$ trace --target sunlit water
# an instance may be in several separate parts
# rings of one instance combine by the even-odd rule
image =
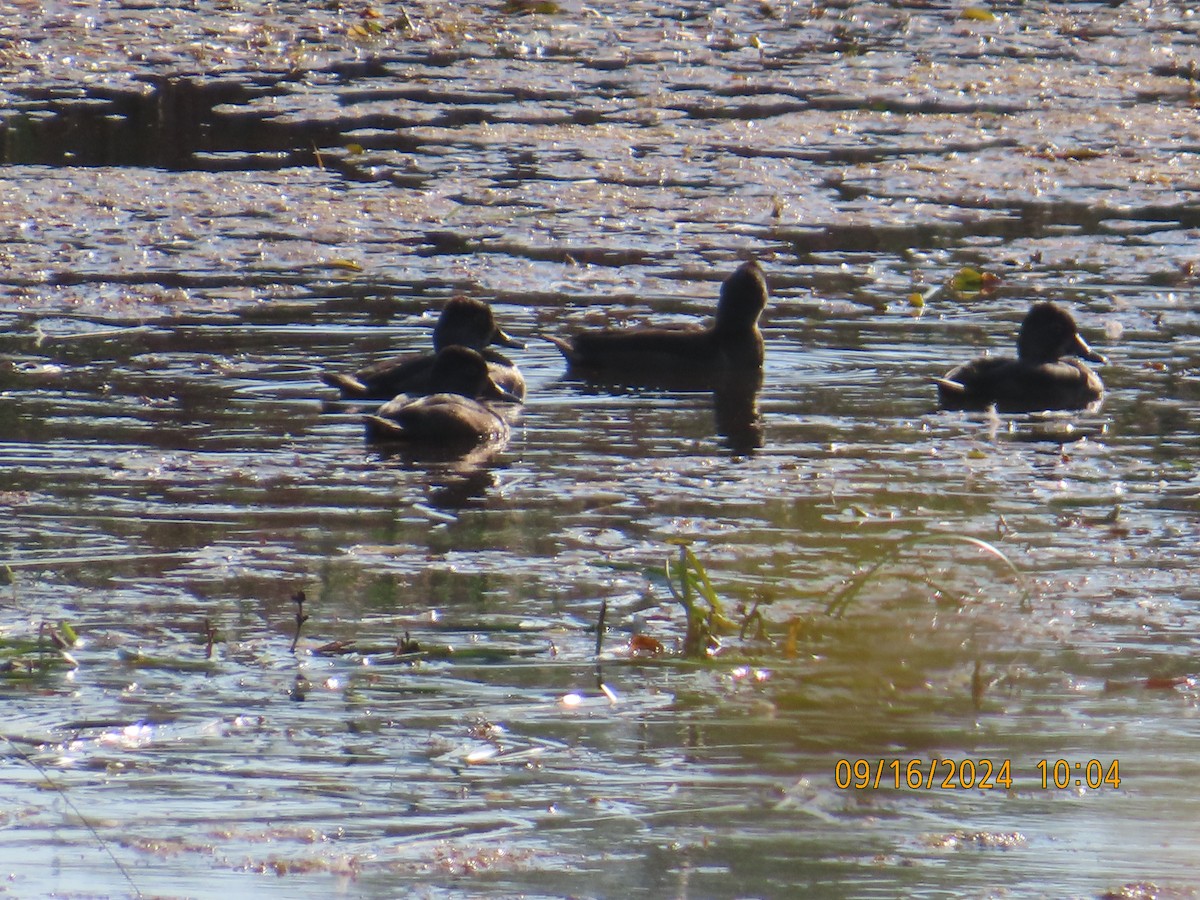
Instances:
[[[580,6],[539,17],[405,4],[410,29],[384,8],[379,35],[354,32],[365,19],[326,8],[198,18],[189,9],[111,10],[99,29],[72,6],[45,5],[6,48],[0,339],[0,550],[12,576],[0,590],[0,641],[36,640],[42,623],[68,622],[79,634],[74,666],[0,675],[7,715],[0,865],[13,895],[312,896],[1094,896],[1142,882],[1185,897],[1198,891],[1196,730],[1197,407],[1200,325],[1195,312],[1195,23],[1180,3],[996,5],[996,22],[961,20],[958,5],[780,4],[624,6],[610,17]],[[516,352],[530,398],[506,448],[454,464],[407,459],[364,444],[359,409],[336,401],[317,375],[427,343],[437,307],[457,291],[485,298],[528,349]],[[747,255],[761,259],[773,290],[759,412],[731,429],[708,392],[590,387],[568,379],[556,349],[536,336],[608,321],[684,321],[710,314],[721,280]],[[931,378],[984,349],[1006,353],[1031,298],[1060,298],[1111,363],[1102,373],[1110,393],[1098,413],[997,418],[936,412]],[[118,76],[83,76],[132,58],[134,75],[219,71],[233,87],[196,133],[159,118],[151,135],[86,111],[129,89]],[[688,538],[735,620],[757,605],[768,640],[733,633],[712,663],[679,660],[683,618],[660,573],[676,538]],[[1010,761],[1011,788],[839,789],[837,761]],[[1004,278],[993,295],[929,293],[966,265]],[[1086,789],[1087,761],[1119,765],[1120,784]],[[1042,785],[1039,760],[1075,762],[1064,789]],[[666,657],[629,657],[633,633],[662,641]],[[307,597],[296,651],[296,592]],[[85,35],[94,55],[64,52]]]

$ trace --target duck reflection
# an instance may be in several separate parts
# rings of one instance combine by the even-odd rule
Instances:
[[[436,509],[452,513],[480,504],[498,486],[495,471],[497,458],[504,450],[506,445],[502,443],[485,443],[463,452],[440,451],[426,446],[400,445],[390,442],[373,445],[373,449],[383,460],[395,462],[405,469],[416,467],[424,469],[424,482],[428,489],[427,498],[429,505]]]
[[[754,373],[745,377],[721,379],[718,383],[699,383],[695,380],[666,377],[619,378],[614,376],[610,377],[568,369],[566,379],[588,393],[623,394],[646,390],[695,394],[711,390],[714,418],[714,432],[730,452],[736,455],[750,454],[764,445],[763,422],[758,406],[758,396],[762,381],[761,373]]]

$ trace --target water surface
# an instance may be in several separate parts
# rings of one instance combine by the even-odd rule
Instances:
[[[1134,885],[1187,897],[1198,891],[1195,786],[1197,586],[1195,225],[1194,20],[1181,3],[994,4],[994,21],[965,20],[953,4],[626,4],[611,13],[569,3],[548,15],[418,4],[357,10],[42,5],[2,32],[0,306],[0,549],[13,575],[1,594],[0,641],[36,639],[43,623],[68,622],[79,634],[73,666],[23,674],[52,651],[31,649],[0,683],[8,707],[0,861],[16,894],[344,896],[1095,896]],[[510,444],[487,458],[431,464],[366,446],[358,410],[337,402],[318,374],[427,344],[437,307],[460,291],[489,300],[507,331],[524,336],[529,399]],[[746,256],[762,261],[774,293],[764,324],[768,355],[753,430],[729,429],[708,391],[592,387],[567,378],[556,349],[536,336],[606,322],[687,321],[710,314],[722,279]],[[1030,300],[1059,298],[1106,356],[1107,400],[1096,414],[1005,417],[938,413],[930,378],[980,351],[1007,352]],[[677,537],[689,539],[734,618],[758,605],[766,638],[733,634],[710,663],[681,660],[682,616],[659,575]],[[838,760],[1011,760],[1011,789],[839,789]],[[1119,762],[1121,785],[1042,787],[1037,762]],[[992,293],[935,291],[968,265],[1003,279]],[[884,560],[838,617],[825,614],[831,599]],[[630,656],[632,633],[663,641],[665,657]],[[989,541],[1021,575],[961,536]],[[601,604],[608,606],[602,655],[594,654]],[[293,651],[299,591],[308,617]]]

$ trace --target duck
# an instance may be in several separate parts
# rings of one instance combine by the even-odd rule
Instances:
[[[321,378],[324,383],[339,390],[343,399],[388,400],[400,394],[419,395],[431,392],[431,375],[438,352],[452,345],[460,345],[477,351],[485,360],[493,381],[512,395],[523,401],[526,388],[524,378],[514,362],[488,345],[493,345],[522,350],[526,344],[506,334],[497,324],[491,308],[486,302],[460,295],[449,300],[441,312],[433,333],[433,352],[398,356],[382,360],[359,370],[352,375],[336,372],[323,372]]]
[[[517,397],[497,384],[490,376],[487,361],[478,351],[458,345],[450,345],[437,353],[430,372],[431,393],[421,396],[399,394],[378,408],[375,413],[363,417],[368,440],[392,440],[456,446],[506,440],[510,432],[508,419],[490,404],[492,400],[515,404],[521,403]]]
[[[648,326],[584,330],[566,339],[544,334],[559,350],[573,372],[588,375],[615,376],[626,382],[640,382],[645,376],[711,381],[738,374],[761,378],[765,344],[757,323],[768,302],[768,288],[763,271],[757,261],[751,260],[741,264],[722,284],[714,321],[710,325]]]
[[[1093,350],[1079,333],[1076,322],[1069,312],[1053,302],[1044,301],[1033,304],[1023,320],[1017,342],[1018,358],[984,356],[954,368],[943,377],[932,379],[938,388],[940,407],[950,410],[982,410],[993,407],[1002,414],[1056,410],[1086,410],[1098,407],[1105,389],[1100,378],[1084,361],[1105,365],[1108,359]]]

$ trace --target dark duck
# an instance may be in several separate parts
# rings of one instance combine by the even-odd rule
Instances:
[[[522,348],[525,344],[507,335],[496,323],[489,304],[472,298],[456,297],[447,302],[440,315],[433,334],[434,351],[430,353],[409,354],[385,359],[359,370],[352,375],[327,371],[320,376],[326,384],[339,390],[345,399],[365,399],[388,400],[399,394],[419,395],[432,392],[431,378],[437,353],[449,346],[458,345],[477,351],[484,359],[494,382],[519,400],[524,398],[525,383],[520,371],[510,359],[490,348],[492,344],[512,348]]]
[[[1003,413],[1089,409],[1098,406],[1105,390],[1100,378],[1084,361],[1107,364],[1105,357],[1092,350],[1081,335],[1071,314],[1053,302],[1037,302],[1030,308],[1019,330],[1017,358],[984,356],[957,367],[936,381],[941,408],[952,410],[982,410],[992,407]]]
[[[509,434],[508,418],[501,408],[494,407],[490,401],[503,401],[506,405],[519,403],[518,398],[495,383],[489,374],[487,361],[477,351],[453,344],[439,352],[433,365],[430,379],[431,393],[421,396],[401,394],[384,404],[373,414],[364,417],[367,438],[372,441],[389,440],[458,446],[505,440]]]
[[[764,344],[758,321],[768,301],[768,289],[762,269],[756,261],[748,261],[739,266],[722,285],[714,321],[710,325],[646,326],[584,330],[566,339],[547,336],[560,350],[574,373],[588,377],[597,376],[630,383],[672,381],[718,382],[738,377],[760,380],[764,354]]]

